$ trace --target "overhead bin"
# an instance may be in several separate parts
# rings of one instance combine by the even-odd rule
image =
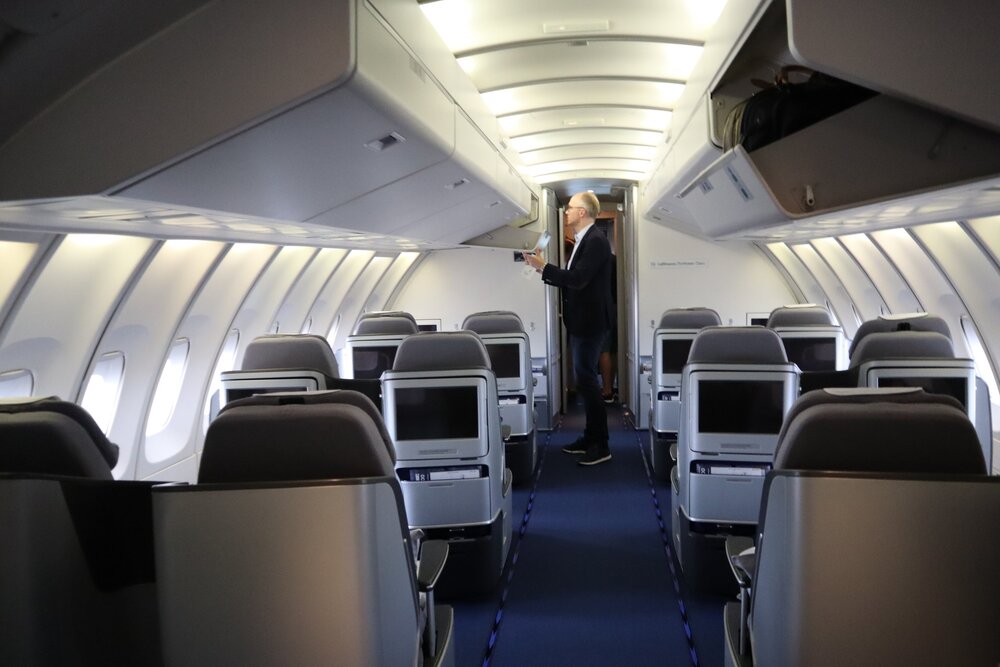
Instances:
[[[790,0],[786,3],[775,0],[760,17],[668,151],[645,191],[646,217],[683,229],[687,227],[712,238],[752,236],[753,232],[807,218],[995,177],[1000,171],[1000,105],[991,93],[1000,82],[1000,69],[973,58],[982,49],[953,49],[941,34],[916,45],[939,12],[914,12],[912,3],[888,2],[895,10],[865,11],[868,22],[856,20],[852,9],[836,8],[851,20],[829,22],[827,31],[817,27],[833,9],[819,0]],[[720,131],[731,108],[756,90],[750,79],[771,80],[783,65],[802,64],[882,93],[750,152],[739,146],[723,153]],[[980,72],[986,80],[968,84],[949,109],[949,100],[924,96],[923,71],[902,73],[888,85],[900,63],[909,63],[912,48],[939,54],[948,50],[947,66],[929,69],[930,77],[945,77],[955,69]],[[982,27],[971,25],[990,15],[1000,21],[1000,6],[983,4],[981,16],[970,13],[965,20],[975,45]],[[866,57],[843,56],[859,47]]]
[[[0,147],[0,201],[104,194],[205,210],[385,233],[407,229],[414,238],[428,238],[414,222],[430,218],[445,229],[456,226],[490,229],[526,213],[530,204],[530,189],[518,176],[515,184],[498,165],[505,162],[490,138],[497,128],[475,126],[435,75],[371,5],[362,1],[314,3],[309,0],[250,4],[229,0],[207,4],[116,58],[43,112]],[[480,199],[483,205],[470,211],[458,206]],[[462,210],[461,217],[449,218],[448,210]]]

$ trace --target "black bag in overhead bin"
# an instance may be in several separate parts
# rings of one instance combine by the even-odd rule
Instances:
[[[877,94],[871,90],[801,66],[785,66],[777,74],[773,85],[768,85],[734,108],[727,118],[724,133],[724,144],[739,142],[747,151],[752,151],[848,108]],[[792,75],[805,79],[798,82],[792,82]],[[763,82],[755,81],[759,86]]]

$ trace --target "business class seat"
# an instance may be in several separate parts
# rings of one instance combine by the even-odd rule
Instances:
[[[484,593],[494,588],[506,560],[512,537],[512,473],[506,468],[496,380],[486,347],[476,333],[467,331],[419,333],[401,342],[392,370],[383,375],[386,424],[397,451],[396,469],[401,483],[410,528],[423,529],[429,538],[447,539],[451,546],[448,565],[438,588],[440,595],[451,597]]]
[[[894,315],[882,315],[875,319],[863,322],[856,331],[849,348],[849,357],[853,358],[856,348],[867,335],[874,333],[883,333],[895,331],[917,331],[938,333],[951,340],[951,332],[946,322],[939,316],[927,313],[907,313]]]
[[[0,400],[0,593],[0,664],[53,666],[122,664],[160,665],[160,651],[153,556],[150,489],[153,483],[113,481],[112,469],[118,458],[118,446],[110,443],[91,416],[81,406],[51,397]]]
[[[976,428],[985,460],[988,466],[992,465],[992,424],[989,394],[985,382],[976,376],[974,360],[967,358],[956,358],[950,338],[936,331],[902,330],[867,333],[856,346],[851,358],[850,370],[857,378],[856,385],[870,387],[920,387],[931,393],[941,393],[952,396],[962,404]]]
[[[753,534],[765,474],[769,469],[783,418],[798,394],[798,368],[786,360],[784,348],[777,334],[763,326],[742,327],[707,327],[696,335],[684,368],[681,386],[682,417],[679,430],[677,474],[671,477],[677,500],[672,518],[676,551],[686,580],[699,589],[731,592],[732,581],[725,553],[725,537],[735,534]]]
[[[741,650],[740,604],[728,603],[725,612],[726,664],[778,666],[997,664],[1000,659],[1000,581],[989,573],[1000,557],[1000,479],[988,477],[975,431],[957,400],[916,389],[891,389],[817,390],[802,396],[787,416],[761,502],[755,559],[737,558],[743,569],[736,568],[751,593],[743,601],[743,645]]]
[[[699,330],[705,327],[721,325],[721,319],[715,310],[703,307],[669,309],[662,314],[653,338],[652,367],[649,379],[651,385],[649,415],[650,441],[650,456],[654,477],[663,480],[668,480],[675,462],[676,451],[671,456],[671,448],[677,444],[681,409],[680,397],[682,370],[686,362],[691,343]]]
[[[789,361],[796,364],[802,372],[800,379],[800,388],[802,392],[821,387],[831,372],[844,369],[847,365],[846,349],[842,327],[834,323],[830,313],[825,307],[812,304],[798,304],[779,307],[773,310],[769,316],[766,326],[781,337]]]
[[[454,664],[451,607],[433,604],[434,586],[448,553],[446,543],[423,541],[417,564],[393,464],[393,448],[373,402],[354,391],[329,391],[255,396],[229,404],[209,427],[197,485],[160,486],[152,494],[165,665],[230,665],[247,664],[381,666]]]
[[[537,463],[537,452],[534,401],[534,381],[531,365],[530,342],[519,315],[510,311],[483,311],[466,316],[461,329],[475,332],[486,346],[491,359],[491,366],[497,379],[501,421],[503,425],[510,427],[510,432],[505,441],[506,466],[512,471],[514,484],[522,484],[530,480]]]
[[[389,311],[374,313],[365,313],[358,322],[353,333],[347,338],[342,360],[346,377],[358,379],[378,380],[384,371],[390,369],[400,342],[408,336],[419,332],[418,326],[411,314],[401,311]]]
[[[222,406],[231,401],[258,394],[273,392],[304,391],[319,391],[331,389],[350,389],[366,394],[379,408],[381,404],[380,389],[378,381],[344,379],[340,377],[338,363],[329,343],[324,337],[310,334],[271,334],[255,338],[246,348],[240,370],[226,371],[221,374],[223,390]]]

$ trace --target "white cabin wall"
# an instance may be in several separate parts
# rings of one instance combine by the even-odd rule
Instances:
[[[781,274],[771,262],[749,242],[724,242],[706,241],[644,220],[638,227],[638,249],[639,355],[651,354],[653,333],[663,312],[670,308],[702,306],[718,311],[723,324],[746,325],[748,313],[767,313],[776,307],[798,301]]]
[[[412,272],[388,307],[408,311],[418,319],[440,319],[442,331],[458,330],[467,316],[475,312],[490,310],[507,310],[515,312],[521,318],[529,338],[532,356],[537,357],[546,355],[544,285],[535,271],[525,272],[525,263],[514,261],[514,251],[504,249],[466,248],[433,252]]]

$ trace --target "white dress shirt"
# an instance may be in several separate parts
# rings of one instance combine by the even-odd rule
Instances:
[[[575,242],[574,247],[566,267],[568,270],[571,266],[577,250],[580,246],[582,240],[584,236],[594,225],[594,223],[590,223],[574,235]]]

